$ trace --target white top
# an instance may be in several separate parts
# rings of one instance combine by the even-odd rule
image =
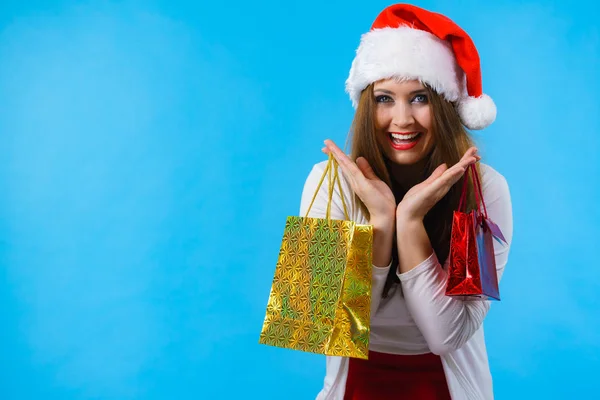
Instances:
[[[389,267],[372,267],[372,285],[370,350],[395,354],[421,354],[430,352],[440,355],[452,399],[469,400],[493,399],[493,390],[484,338],[483,321],[490,307],[490,301],[445,296],[446,274],[434,252],[430,257],[410,271],[399,275],[400,284],[393,287],[386,299],[381,298]],[[489,218],[498,225],[509,245],[494,242],[495,257],[499,281],[507,262],[513,231],[511,198],[506,180],[502,175],[489,166],[481,163],[481,178],[483,195]],[[348,370],[348,358],[326,356],[326,374],[323,387],[316,400],[343,400]],[[300,216],[305,215],[327,163],[323,161],[314,166],[306,181],[301,199]],[[340,178],[350,219],[360,224],[369,223],[354,199],[354,195],[340,168]],[[328,195],[327,177],[325,178],[308,217],[325,218]],[[345,219],[339,191],[336,184],[331,207],[331,219]]]

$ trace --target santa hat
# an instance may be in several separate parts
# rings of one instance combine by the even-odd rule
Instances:
[[[473,42],[466,32],[446,16],[406,4],[397,4],[384,9],[375,20],[369,32],[363,34],[346,83],[346,89],[356,109],[362,91],[371,83],[388,78],[417,79],[426,84],[449,101],[457,102],[459,115],[463,124],[470,129],[482,129],[490,125],[496,118],[496,107],[492,99],[482,92],[482,85],[479,55]]]

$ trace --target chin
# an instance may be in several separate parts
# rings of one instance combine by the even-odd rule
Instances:
[[[394,144],[388,134],[379,137],[380,144],[384,150],[386,157],[395,164],[400,165],[414,165],[424,160],[432,149],[433,145],[431,141],[431,136],[427,134],[415,143],[413,147],[406,148],[407,144],[399,145],[401,144],[395,145]]]
[[[412,165],[416,164],[425,159],[427,153],[405,154],[398,154],[396,151],[392,150],[386,155],[389,160],[395,164],[402,165]]]
[[[388,144],[390,143],[384,143],[384,152],[387,159],[395,164],[408,166],[417,164],[425,160],[430,153],[434,146],[429,145],[425,146],[417,146],[416,148],[408,150],[397,150]]]

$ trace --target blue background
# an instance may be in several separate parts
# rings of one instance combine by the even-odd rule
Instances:
[[[1,1],[0,10],[0,399],[197,399],[212,398],[311,399],[320,389],[324,373],[324,357],[257,344],[286,215],[297,215],[303,183],[313,164],[325,158],[319,151],[325,137],[343,145],[353,112],[343,86],[360,37],[387,1],[194,2],[190,1]],[[592,2],[500,1],[492,2],[462,1],[421,1],[416,4],[448,15],[473,36],[481,54],[485,92],[493,97],[499,109],[497,123],[475,136],[485,161],[507,177],[513,198],[515,234],[510,259],[502,284],[503,301],[494,305],[486,321],[486,337],[497,399],[569,399],[600,391],[600,326],[598,273],[600,80],[600,6]]]

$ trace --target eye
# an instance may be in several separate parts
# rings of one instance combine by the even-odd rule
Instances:
[[[423,94],[417,94],[413,99],[412,101],[414,102],[421,103],[426,103],[428,102],[428,98],[427,95]]]
[[[378,103],[381,103],[390,102],[394,100],[389,96],[387,95],[380,95],[375,97],[375,101]]]

